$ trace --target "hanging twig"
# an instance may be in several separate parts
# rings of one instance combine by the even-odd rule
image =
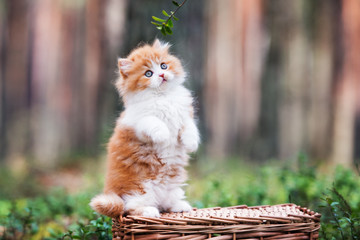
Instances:
[[[162,10],[162,14],[167,17],[167,19],[163,19],[155,16],[152,16],[153,20],[157,21],[155,22],[150,22],[155,25],[156,25],[156,28],[160,30],[163,35],[166,36],[167,34],[171,35],[172,33],[173,24],[172,19],[176,21],[180,20],[175,16],[175,15],[178,10],[188,1],[186,0],[185,0],[180,4],[176,1],[172,1],[172,2],[177,8],[176,7],[175,11],[170,11],[170,14],[169,14],[164,10]]]

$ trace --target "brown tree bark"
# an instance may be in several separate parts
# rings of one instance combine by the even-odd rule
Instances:
[[[98,136],[98,126],[95,125],[98,120],[98,110],[100,93],[99,90],[106,79],[101,79],[102,73],[104,66],[104,42],[103,38],[104,34],[104,1],[100,0],[86,1],[85,12],[86,25],[85,32],[85,52],[84,59],[85,67],[84,78],[82,79],[83,91],[82,108],[83,114],[83,126],[80,133],[85,146],[94,146],[99,140],[95,138]]]
[[[294,1],[278,0],[267,3],[266,23],[268,27],[271,40],[267,64],[263,81],[262,97],[268,101],[262,103],[262,115],[259,127],[260,137],[265,136],[266,144],[278,150],[267,150],[271,155],[266,157],[278,157],[284,160],[295,158],[300,152],[304,152],[314,159],[324,160],[328,158],[331,139],[330,135],[332,114],[331,96],[334,70],[333,69],[334,62],[335,26],[334,22],[339,21],[334,18],[336,6],[333,1]],[[273,111],[277,111],[278,117],[273,116]],[[265,129],[269,134],[263,133]],[[269,113],[268,108],[273,110]],[[271,119],[272,124],[267,121]]]
[[[5,64],[4,66],[5,59],[5,55],[4,53],[5,49],[3,46],[5,45],[4,41],[5,37],[5,33],[4,29],[6,28],[6,16],[7,15],[4,14],[0,15],[0,163],[2,162],[5,156],[5,102],[5,83],[4,74]],[[5,1],[1,1],[0,4],[0,11],[5,12],[5,10],[6,6]]]
[[[34,127],[34,157],[41,165],[50,167],[56,165],[58,160],[71,153],[76,152],[95,154],[99,148],[100,132],[102,124],[104,103],[105,93],[105,86],[111,85],[111,79],[107,78],[107,72],[113,73],[116,65],[116,52],[122,41],[114,42],[114,38],[121,38],[124,21],[123,14],[126,8],[126,1],[121,1],[120,5],[112,0],[104,1],[88,1],[84,3],[42,0],[38,0],[34,14],[34,43],[32,73],[34,96],[34,105],[32,112]],[[105,11],[118,14],[122,17],[110,20],[105,17]],[[111,54],[111,64],[108,58]]]
[[[305,140],[306,144],[305,148],[311,157],[317,159],[325,160],[330,157],[331,137],[332,111],[332,88],[334,79],[334,75],[337,71],[334,66],[335,49],[337,37],[335,37],[336,33],[338,18],[334,18],[337,14],[336,5],[334,1],[327,1],[322,0],[312,4],[314,11],[313,15],[314,23],[311,27],[312,49],[310,56],[313,61],[310,71],[307,73],[312,77],[306,90],[309,98],[305,121],[307,131]]]
[[[5,20],[7,25],[6,34],[4,34],[3,42],[0,47],[3,48],[1,57],[3,62],[2,90],[2,110],[1,114],[2,122],[2,128],[1,132],[2,144],[1,151],[15,159],[19,159],[19,153],[27,151],[29,142],[29,120],[26,109],[28,108],[30,95],[29,88],[28,69],[27,64],[29,37],[28,11],[29,9],[28,2],[19,0],[5,1],[7,8],[7,16]]]
[[[207,121],[207,127],[209,132],[208,147],[208,152],[213,156],[223,156],[229,153],[239,153],[239,149],[244,145],[240,144],[246,142],[253,133],[255,129],[259,113],[259,103],[260,97],[259,86],[263,51],[261,16],[262,5],[260,0],[243,1],[229,0],[224,1],[209,1],[209,14],[208,47],[208,56],[206,56],[205,109],[205,117]]]
[[[333,163],[349,166],[353,165],[354,141],[355,122],[356,114],[356,105],[359,100],[360,70],[360,2],[351,0],[343,0],[342,3],[343,40],[344,58],[343,57],[342,71],[336,84],[334,110],[334,129],[333,146],[332,159]]]
[[[32,86],[34,94],[34,105],[32,111],[33,116],[34,140],[34,155],[39,164],[43,166],[53,166],[58,158],[62,153],[67,151],[66,144],[69,138],[67,127],[66,125],[68,120],[66,114],[67,101],[70,100],[68,96],[64,95],[65,91],[61,76],[65,69],[62,60],[63,54],[68,51],[62,43],[63,15],[63,10],[60,1],[37,0],[34,15],[34,40],[32,63]]]
[[[310,82],[308,73],[310,69],[308,58],[310,52],[308,39],[306,38],[305,29],[303,18],[304,12],[303,1],[280,1],[287,6],[281,9],[286,9],[285,20],[287,26],[283,31],[282,37],[283,59],[283,71],[280,77],[280,87],[279,116],[278,128],[279,130],[279,158],[284,159],[292,158],[297,155],[299,151],[303,150],[305,146],[305,134],[306,130],[304,121],[305,117],[305,104],[308,87]]]

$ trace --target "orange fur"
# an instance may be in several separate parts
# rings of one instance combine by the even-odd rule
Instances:
[[[113,192],[120,196],[135,191],[143,193],[142,183],[146,180],[151,179],[153,180],[157,178],[162,179],[166,179],[166,177],[182,176],[186,177],[186,173],[182,165],[164,165],[154,151],[152,146],[153,142],[143,142],[138,139],[132,129],[128,128],[121,128],[117,127],[108,145],[108,162],[107,173],[104,192],[109,193]]]
[[[128,60],[132,61],[131,68],[125,71],[120,69],[120,78],[116,85],[118,89],[121,89],[121,92],[132,92],[139,91],[143,90],[147,88],[149,84],[149,79],[143,75],[151,66],[151,60],[159,64],[165,63],[169,66],[169,70],[173,71],[175,74],[180,75],[184,74],[184,71],[179,60],[168,52],[168,48],[157,48],[154,46],[146,45],[135,49],[131,52],[127,58]]]
[[[153,151],[151,142],[145,143],[140,141],[136,136],[133,130],[129,128],[118,128],[118,126],[110,140],[108,147],[108,170],[106,178],[104,193],[113,192],[121,196],[135,190],[136,191],[143,192],[141,183],[146,179],[154,179],[161,166],[161,161]]]
[[[191,208],[189,204],[181,202],[184,197],[183,189],[180,189],[187,177],[186,172],[184,168],[187,164],[188,159],[182,138],[185,127],[181,121],[176,125],[171,125],[172,139],[173,149],[177,149],[179,152],[173,155],[174,161],[167,162],[169,157],[165,153],[163,160],[159,156],[159,146],[155,144],[151,138],[150,133],[146,132],[135,132],[135,128],[122,124],[122,120],[126,119],[126,110],[121,115],[107,146],[108,155],[107,170],[104,189],[104,193],[93,198],[90,204],[94,210],[102,214],[113,217],[123,214],[126,205],[126,211],[131,214],[140,215],[147,211],[154,211],[149,213],[155,215],[157,210],[145,209],[150,206],[141,206],[127,205],[126,196],[146,196],[146,191],[153,193],[153,186],[165,189],[166,193],[162,199],[167,202],[169,202],[168,196],[172,194],[179,199],[172,200],[182,205],[179,210]],[[168,52],[168,45],[161,45],[159,41],[155,41],[154,45],[146,45],[133,50],[126,59],[119,59],[118,62],[120,72],[120,76],[116,85],[125,102],[125,108],[127,108],[127,104],[125,95],[129,93],[138,92],[148,88],[151,83],[148,77],[145,76],[145,72],[151,69],[154,64],[159,67],[162,63],[166,64],[168,68],[161,68],[165,69],[178,77],[184,77],[185,73],[179,60]],[[184,115],[193,116],[193,109],[191,105],[187,111],[187,106],[191,101],[191,93],[184,93],[184,98],[190,99],[185,105]],[[169,205],[165,203],[164,206],[155,206],[160,209],[165,210],[170,209]],[[151,181],[151,187],[145,185]],[[169,180],[172,185],[168,187]],[[147,137],[141,135],[149,134]],[[141,125],[146,127],[146,123]],[[176,116],[176,120],[180,116]],[[138,120],[134,117],[134,121]],[[137,137],[140,136],[141,140]]]
[[[93,198],[90,203],[91,207],[101,214],[106,215],[112,217],[117,217],[124,213],[124,201],[117,195],[113,193],[109,193],[111,194],[101,194]]]

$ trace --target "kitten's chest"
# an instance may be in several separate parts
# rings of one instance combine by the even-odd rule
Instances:
[[[154,99],[153,103],[151,107],[151,111],[153,111],[153,114],[163,121],[171,128],[178,129],[182,127],[184,120],[189,114],[191,102],[191,99],[187,99],[184,97],[163,97],[165,98]]]

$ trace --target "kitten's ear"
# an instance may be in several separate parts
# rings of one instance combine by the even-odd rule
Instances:
[[[118,65],[120,72],[124,73],[122,74],[127,74],[127,71],[130,69],[133,62],[132,61],[125,58],[118,58]]]
[[[161,50],[166,50],[167,52],[168,48],[169,50],[170,44],[165,42],[161,42],[159,39],[155,39],[154,44],[153,42],[153,47]]]

